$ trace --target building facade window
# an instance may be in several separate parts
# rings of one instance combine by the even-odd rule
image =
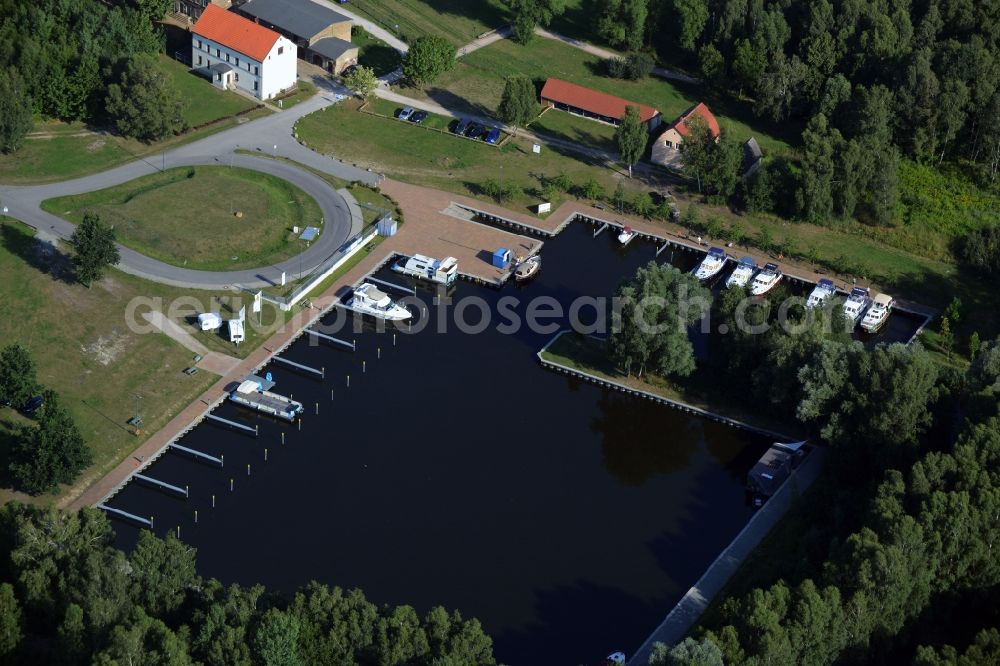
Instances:
[[[236,57],[235,60],[235,65],[238,67],[240,63],[239,57]]]
[[[283,46],[279,46],[278,51],[278,55],[284,54],[283,53]]]
[[[256,81],[254,81],[253,87],[254,91],[257,91],[258,89],[258,82]]]
[[[216,57],[221,57],[221,52],[219,48],[216,48]]]
[[[230,62],[230,55],[228,52],[226,55],[226,61],[227,63]]]
[[[197,60],[197,64],[200,66],[202,65],[202,57],[203,56],[199,55]]]
[[[259,68],[260,67],[256,66],[254,68],[254,76],[259,75]]]

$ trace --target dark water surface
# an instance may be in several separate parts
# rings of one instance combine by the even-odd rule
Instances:
[[[534,354],[552,335],[523,330],[506,336],[491,327],[477,335],[459,333],[452,324],[444,335],[429,328],[417,334],[367,331],[339,335],[358,339],[356,354],[301,338],[282,356],[327,371],[323,381],[274,362],[266,368],[278,381],[275,390],[307,405],[300,429],[225,403],[215,414],[260,428],[259,438],[205,422],[184,438],[182,445],[226,458],[224,470],[169,452],[147,471],[151,477],[192,488],[187,501],[133,482],[110,503],[119,509],[154,518],[158,534],[181,527],[181,538],[198,548],[199,572],[226,582],[258,583],[290,592],[310,580],[362,590],[376,603],[413,604],[420,613],[439,604],[479,618],[495,640],[497,658],[508,664],[590,664],[616,649],[633,652],[751,516],[742,489],[745,473],[769,443],[760,437],[591,386],[540,368]],[[494,308],[501,297],[553,296],[565,304],[577,295],[610,296],[618,282],[652,257],[652,246],[637,242],[621,252],[609,232],[594,240],[588,227],[575,223],[543,249],[544,266],[537,280],[524,288],[511,284],[500,291],[459,283],[454,297],[479,296]],[[138,530],[119,521],[118,545],[130,549]],[[673,260],[685,270],[697,262],[695,255],[677,252]],[[437,317],[430,291],[419,291],[431,317]],[[888,328],[886,338],[905,335],[904,327]],[[401,277],[383,272],[380,277],[400,284]]]

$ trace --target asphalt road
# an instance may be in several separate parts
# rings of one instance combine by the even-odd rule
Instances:
[[[261,171],[284,179],[301,188],[317,200],[324,217],[324,232],[304,253],[280,263],[241,271],[221,272],[192,270],[164,263],[120,245],[120,270],[157,282],[190,288],[216,289],[233,287],[260,288],[279,281],[282,271],[291,279],[315,269],[358,229],[353,229],[347,202],[327,183],[312,173],[289,163],[268,158],[263,155],[287,158],[346,180],[375,184],[378,176],[316,153],[299,144],[292,135],[295,122],[303,116],[336,103],[335,90],[320,81],[321,93],[289,110],[251,121],[155,156],[149,156],[103,172],[67,181],[34,186],[0,187],[0,195],[9,215],[49,235],[69,240],[76,225],[40,209],[41,202],[50,198],[83,193],[115,186],[172,167],[199,165],[231,165]],[[234,154],[237,149],[261,152],[262,157]]]

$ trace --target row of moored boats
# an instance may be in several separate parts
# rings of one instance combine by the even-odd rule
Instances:
[[[854,287],[842,306],[845,318],[869,333],[878,332],[887,321],[894,305],[892,297],[886,294],[877,294],[873,296],[867,288]],[[761,269],[751,257],[745,256],[740,259],[726,281],[726,288],[734,286],[747,289],[752,296],[760,297],[768,293],[782,281],[783,273],[776,263],[766,263]],[[692,273],[701,281],[707,282],[717,278],[723,271],[729,260],[722,248],[712,247]],[[837,290],[832,280],[823,277],[807,297],[806,307],[810,309],[820,307],[836,295]]]
[[[359,313],[390,321],[404,321],[410,319],[412,314],[406,307],[395,302],[373,282],[364,282],[354,290],[352,295],[345,304],[347,308]],[[452,285],[458,276],[457,261],[453,256],[441,260],[418,254],[408,257],[403,257],[393,263],[392,270],[398,273],[429,282],[446,286]],[[520,282],[532,279],[541,268],[541,256],[537,255],[519,258],[514,268],[513,275],[515,280]]]

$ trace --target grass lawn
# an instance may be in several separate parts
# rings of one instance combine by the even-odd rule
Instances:
[[[394,71],[400,66],[402,58],[399,52],[381,40],[371,35],[360,26],[355,26],[352,31],[352,42],[360,47],[358,59],[358,64],[373,69],[377,77]]]
[[[57,121],[37,121],[30,136],[16,153],[8,155],[0,154],[0,182],[7,184],[23,184],[59,181],[94,173],[146,156],[159,153],[236,125],[240,119],[250,119],[271,113],[265,109],[254,110],[237,119],[233,114],[252,108],[255,103],[234,93],[217,90],[207,81],[188,72],[184,66],[162,55],[159,62],[164,71],[176,81],[186,101],[185,117],[192,127],[213,121],[211,125],[160,141],[148,144],[114,135],[81,123],[65,123]]]
[[[617,154],[618,149],[614,138],[615,127],[607,124],[588,119],[555,109],[547,109],[535,120],[529,124],[528,128],[531,132],[536,132],[560,139],[571,141]]]
[[[317,89],[316,85],[308,81],[300,80],[297,81],[295,90],[282,97],[277,98],[270,101],[277,106],[280,101],[280,108],[288,109],[303,101],[310,99],[316,93]]]
[[[240,168],[197,166],[171,169],[104,190],[43,201],[43,209],[78,223],[88,211],[98,214],[104,222],[113,225],[121,243],[170,264],[201,270],[235,270],[270,264],[289,258],[306,249],[292,231],[292,227],[319,226],[322,215],[318,203],[299,188],[274,176]]]
[[[470,42],[482,33],[509,23],[505,4],[500,0],[352,0],[349,6],[351,11],[380,25],[410,44],[420,36],[431,35],[442,37],[457,46]]]
[[[641,379],[635,376],[625,376],[606,355],[605,342],[571,332],[563,335],[542,354],[546,360],[651,393],[759,427],[794,436],[798,434],[798,424],[775,420],[740,405],[736,405],[713,394],[712,387],[718,384],[709,377],[700,376],[697,369],[691,377],[680,380],[669,380],[648,373]]]
[[[135,410],[134,393],[142,396],[140,409],[146,435],[157,430],[218,378],[203,371],[189,377],[181,371],[193,363],[192,353],[160,333],[139,334],[129,329],[126,320],[128,304],[138,297],[161,299],[163,312],[180,297],[194,297],[207,305],[211,299],[233,299],[230,292],[195,292],[159,285],[114,270],[89,289],[74,282],[67,258],[59,253],[45,254],[27,227],[8,219],[0,222],[0,296],[9,315],[0,319],[0,339],[4,344],[19,343],[28,348],[38,367],[39,381],[59,392],[95,455],[95,464],[83,474],[78,487],[97,479],[128,455],[145,437],[136,437],[125,424]],[[0,503],[14,497],[6,481],[6,445],[3,434],[8,424],[20,417],[7,408],[0,412]],[[240,352],[247,352],[261,340],[248,329],[248,342]],[[265,303],[265,319],[275,316]],[[51,502],[52,495],[38,499]],[[65,487],[60,496],[71,492]]]
[[[522,210],[540,201],[540,191],[547,180],[564,173],[575,183],[583,183],[590,177],[597,179],[609,190],[613,190],[618,178],[618,173],[602,166],[593,166],[574,155],[565,155],[545,146],[538,155],[532,153],[530,141],[515,136],[500,148],[445,133],[429,131],[394,119],[357,112],[358,102],[352,99],[320,113],[310,114],[299,121],[296,127],[300,139],[314,149],[403,180],[472,196],[481,196],[480,187],[486,180],[502,178],[505,185],[513,185],[516,189],[514,197],[507,206]],[[624,184],[630,191],[637,191],[651,188],[638,178]],[[566,198],[560,193],[552,201],[554,209]]]
[[[749,106],[718,98],[697,87],[683,86],[654,77],[648,77],[640,81],[628,81],[604,77],[601,60],[576,48],[553,40],[537,38],[525,47],[508,40],[502,40],[460,58],[454,69],[423,88],[404,87],[400,90],[405,94],[433,100],[449,108],[484,115],[493,115],[499,103],[506,77],[517,75],[528,76],[540,86],[547,77],[555,77],[657,108],[669,123],[698,101],[707,101],[724,130],[741,141],[754,135],[767,152],[787,151],[790,142],[797,142],[798,128],[791,125],[779,128],[752,117]]]
[[[258,103],[235,93],[221,90],[215,87],[205,78],[192,72],[186,65],[161,54],[158,64],[162,72],[169,76],[179,91],[185,103],[183,117],[191,127],[197,127],[218,119],[246,111],[258,105]]]

